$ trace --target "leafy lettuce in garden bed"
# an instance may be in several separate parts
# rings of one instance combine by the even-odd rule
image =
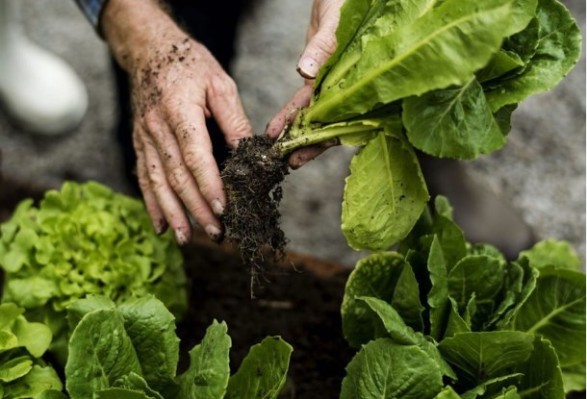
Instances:
[[[342,307],[343,332],[349,343],[361,350],[347,367],[347,376],[343,382],[342,397],[449,398],[564,398],[565,392],[585,390],[585,275],[579,271],[580,262],[567,243],[548,240],[521,254],[516,261],[508,263],[498,250],[488,245],[466,243],[461,230],[452,220],[452,210],[444,198],[436,199],[436,212],[422,217],[412,233],[401,243],[399,251],[374,254],[359,261],[347,282]]]
[[[100,398],[148,398],[152,399],[231,398],[276,398],[285,383],[292,348],[279,337],[268,337],[252,348],[236,373],[230,377],[229,354],[231,343],[226,324],[213,321],[201,343],[190,351],[190,364],[187,370],[178,375],[179,341],[175,333],[174,317],[158,299],[152,297],[132,299],[117,306],[106,298],[92,296],[74,303],[68,310],[68,317],[72,331],[69,347],[69,357],[65,369],[66,387],[71,399]]]
[[[58,350],[63,361],[65,356],[65,335],[64,308],[89,294],[103,295],[117,302],[154,293],[176,315],[181,315],[187,306],[186,278],[184,273],[182,256],[170,233],[160,236],[155,234],[143,205],[140,201],[113,192],[109,188],[94,182],[83,184],[69,182],[64,184],[60,191],[48,191],[37,208],[30,199],[20,203],[10,220],[0,226],[0,265],[4,272],[3,301],[13,302],[27,310],[27,315],[35,320],[47,322],[56,336],[52,349]]]
[[[12,303],[2,303],[0,307],[0,398],[6,399],[29,398],[50,399],[53,395],[57,395],[62,389],[62,382],[53,368],[44,362],[41,358],[49,347],[52,337],[51,330],[44,324],[27,321],[23,315],[24,309]]]

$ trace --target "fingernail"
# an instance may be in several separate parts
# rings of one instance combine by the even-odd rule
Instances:
[[[222,233],[221,230],[217,227],[213,225],[207,225],[205,229],[205,230],[207,234],[212,240],[216,241],[220,241],[222,237]]]
[[[178,229],[179,230],[175,230],[175,234],[176,240],[179,245],[183,245],[187,243],[187,237],[185,234],[185,233]]]
[[[155,231],[157,235],[161,235],[164,232],[165,228],[165,223],[164,221],[160,219],[161,220],[153,221],[153,226]]]
[[[224,207],[220,201],[221,200],[215,199],[214,199],[211,204],[213,212],[218,216],[222,216],[224,212]]]
[[[306,56],[301,59],[298,64],[297,69],[298,73],[307,79],[311,79],[315,78],[318,72],[319,68],[318,63],[312,57]]]

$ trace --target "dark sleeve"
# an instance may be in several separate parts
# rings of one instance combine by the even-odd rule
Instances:
[[[101,13],[105,5],[108,0],[75,0],[78,5],[87,18],[94,27],[98,30],[98,26]]]

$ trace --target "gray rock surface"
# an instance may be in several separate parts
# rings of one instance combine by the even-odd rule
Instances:
[[[585,57],[584,52],[580,64],[559,87],[550,93],[533,97],[523,104],[515,114],[513,130],[504,149],[467,165],[469,174],[481,184],[488,187],[515,207],[540,238],[552,237],[571,241],[585,259]],[[46,186],[58,187],[64,179],[98,180],[124,192],[126,188],[120,174],[120,154],[114,143],[112,128],[116,111],[108,51],[71,0],[21,0],[24,27],[31,38],[67,60],[86,82],[90,96],[90,111],[78,129],[66,136],[52,139],[33,137],[10,126],[5,116],[0,113],[0,145],[3,161],[2,170],[5,175]],[[257,132],[263,132],[265,124],[303,81],[294,70],[297,58],[302,49],[311,5],[311,0],[257,0],[240,27],[239,55],[233,71],[247,111]],[[340,207],[344,179],[348,172],[348,162],[353,153],[352,149],[334,148],[287,178],[282,208],[284,229],[290,240],[291,249],[351,265],[361,255],[348,248],[340,231]],[[585,2],[581,0],[566,1],[585,30]]]

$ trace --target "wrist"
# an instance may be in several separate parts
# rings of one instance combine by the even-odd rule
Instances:
[[[183,40],[187,35],[183,33],[171,18],[160,6],[156,0],[109,0],[103,10],[100,22],[104,36],[110,47],[115,58],[122,68],[129,72],[137,68],[147,60],[155,56],[161,47],[158,43],[162,41],[171,42]]]

